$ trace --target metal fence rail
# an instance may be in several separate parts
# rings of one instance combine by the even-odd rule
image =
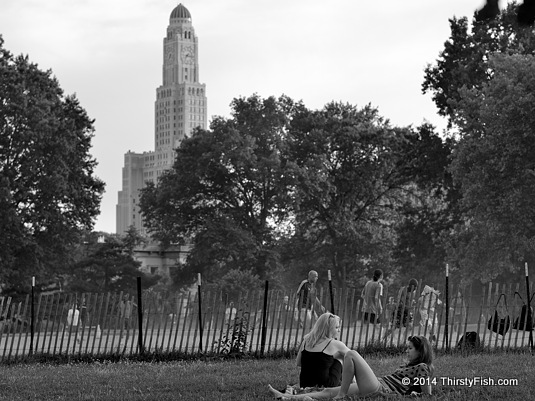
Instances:
[[[295,294],[262,290],[240,295],[238,299],[230,300],[222,293],[202,292],[202,313],[199,320],[199,298],[196,292],[182,293],[142,292],[142,311],[138,307],[136,297],[121,293],[74,293],[38,294],[34,299],[33,330],[31,314],[31,296],[15,301],[8,297],[0,297],[0,361],[16,360],[32,354],[69,355],[136,354],[142,352],[160,353],[173,352],[192,354],[199,352],[218,353],[243,352],[259,353],[295,350],[315,322],[314,315],[311,320],[304,310],[297,308]],[[385,288],[383,296],[385,306],[378,325],[366,323],[362,318],[360,290],[350,289],[344,291],[335,288],[333,294],[336,313],[342,320],[340,339],[351,348],[358,349],[372,344],[378,346],[394,346],[404,344],[408,336],[418,334],[432,337],[435,348],[455,347],[465,332],[477,332],[482,347],[510,349],[530,346],[530,320],[526,315],[521,319],[523,300],[513,293],[525,291],[520,284],[498,285],[490,283],[478,298],[466,293],[462,302],[451,296],[449,302],[448,328],[446,337],[446,305],[422,305],[420,286],[406,304],[409,321],[405,326],[395,327],[393,317],[403,305],[402,299]],[[489,329],[494,326],[496,303],[502,294],[506,295],[507,309],[498,304],[498,319],[508,314],[509,324],[503,336]],[[319,288],[319,300],[330,310],[328,294]],[[426,324],[420,310],[424,311],[429,318]]]

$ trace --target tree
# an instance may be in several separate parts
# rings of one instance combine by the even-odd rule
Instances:
[[[84,250],[80,260],[75,263],[64,276],[65,283],[64,290],[75,292],[118,292],[135,293],[137,285],[137,276],[141,277],[144,288],[148,288],[158,283],[160,277],[156,275],[150,275],[140,271],[141,263],[135,260],[130,252],[128,240],[128,236],[120,237],[107,235],[104,243],[96,242],[95,235],[86,235],[86,240],[82,247]]]
[[[220,117],[213,120],[209,131],[197,130],[191,137],[184,140],[178,149],[174,166],[160,177],[157,185],[148,184],[142,192],[140,205],[145,223],[152,236],[165,246],[191,239],[193,246],[186,265],[181,267],[180,274],[185,284],[193,283],[196,272],[203,272],[209,278],[220,277],[230,270],[246,270],[263,279],[270,267],[277,263],[277,253],[274,249],[278,235],[277,227],[284,226],[290,215],[294,182],[293,165],[284,152],[287,128],[292,117],[303,106],[286,97],[261,99],[257,94],[247,98],[234,99],[232,103],[232,117],[228,119]]]
[[[399,201],[409,189],[410,178],[405,171],[409,167],[403,153],[409,130],[394,128],[370,106],[359,109],[352,105],[332,102],[319,111],[299,114],[292,122],[289,149],[290,159],[295,160],[298,180],[295,202],[295,234],[292,241],[289,263],[315,262],[321,264],[323,270],[330,266],[339,285],[354,283],[370,268],[390,266],[392,246],[395,242],[395,227],[398,222],[397,208]]]
[[[489,58],[489,65],[493,71],[492,79],[482,85],[481,89],[460,89],[460,100],[451,103],[457,111],[456,123],[460,128],[461,138],[455,150],[452,165],[452,172],[461,189],[464,223],[457,226],[451,237],[449,254],[452,261],[467,276],[487,280],[495,278],[499,273],[516,271],[526,261],[535,261],[535,206],[532,201],[535,196],[535,115],[535,59],[534,55],[512,54],[495,54]]]
[[[219,280],[215,281],[210,285],[207,288],[223,295],[223,299],[225,302],[230,301],[237,303],[242,295],[254,292],[254,291],[263,289],[261,280],[249,270],[241,270],[231,269],[224,274]]]
[[[63,92],[51,71],[42,71],[25,56],[15,57],[3,47],[3,40],[0,36],[0,230],[2,234],[0,242],[0,274],[5,282],[3,291],[20,292],[29,290],[30,275],[43,276],[68,263],[70,246],[79,240],[80,229],[91,229],[95,217],[99,212],[99,205],[105,184],[93,175],[96,162],[89,154],[93,132],[93,123],[79,103],[75,96],[64,96]]]
[[[446,258],[446,253],[443,238],[444,233],[448,233],[460,220],[461,216],[459,209],[460,191],[454,183],[449,167],[455,141],[450,138],[443,139],[434,131],[434,127],[425,124],[417,128],[415,135],[409,136],[406,148],[406,159],[412,161],[406,175],[412,177],[413,184],[412,195],[403,199],[400,211],[402,220],[397,229],[397,240],[394,249],[394,259],[399,266],[405,282],[412,277],[430,277],[443,271]]]
[[[460,99],[459,91],[464,87],[470,89],[480,89],[484,83],[489,81],[494,73],[489,61],[491,54],[512,52],[523,54],[532,54],[535,49],[535,39],[529,26],[519,25],[517,19],[518,4],[511,2],[495,19],[480,21],[473,20],[471,31],[467,17],[450,19],[451,35],[444,45],[444,49],[435,65],[428,65],[425,71],[425,77],[422,87],[424,93],[431,92],[440,115],[449,117],[450,124],[456,119],[456,110],[451,103]]]
[[[458,142],[452,155],[451,173],[463,199],[459,204],[462,220],[441,237],[453,268],[460,269],[465,278],[494,279],[498,274],[516,270],[521,259],[532,260],[532,235],[525,222],[530,220],[531,207],[526,200],[530,195],[530,176],[529,133],[534,131],[528,114],[532,113],[531,94],[527,89],[532,72],[522,66],[516,57],[534,54],[535,42],[531,27],[519,24],[517,18],[518,4],[512,3],[494,19],[489,21],[473,22],[471,31],[466,18],[450,20],[451,36],[435,65],[427,68],[422,90],[432,92],[440,114],[449,117],[450,123],[458,128]]]
[[[122,236],[122,241],[124,245],[125,250],[130,256],[134,256],[134,251],[136,247],[143,244],[143,245],[147,243],[147,239],[141,235],[134,225],[131,225],[127,230],[124,236]]]

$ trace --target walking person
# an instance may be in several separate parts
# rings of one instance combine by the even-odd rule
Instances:
[[[298,306],[296,311],[298,314],[298,321],[300,322],[300,326],[303,327],[306,322],[311,322],[317,319],[318,311],[325,312],[325,309],[317,297],[316,283],[318,279],[318,274],[315,270],[311,270],[308,274],[308,278],[302,281],[299,286],[296,293],[296,301]]]
[[[364,313],[363,320],[366,323],[376,324],[380,323],[380,319],[383,309],[381,299],[383,295],[383,285],[380,283],[383,277],[383,273],[381,269],[376,269],[374,272],[373,278],[366,283],[362,291],[361,296],[363,300],[362,312]]]
[[[131,326],[132,308],[132,302],[129,298],[129,295],[124,295],[122,300],[119,303],[119,314],[121,325],[120,329],[119,342],[119,347],[123,346],[123,353],[126,348],[129,338],[130,330]]]
[[[291,320],[295,318],[294,308],[290,304],[290,299],[288,295],[285,295],[283,298],[281,303],[278,307],[277,314],[277,318],[278,324],[282,327],[286,327],[286,325],[290,326],[292,324]]]
[[[385,331],[384,340],[398,329],[405,328],[411,328],[413,323],[413,314],[411,309],[416,300],[416,291],[418,286],[418,282],[415,278],[411,278],[408,285],[401,288],[398,294],[398,304],[394,311],[392,318],[393,323],[389,330]]]
[[[69,339],[71,334],[73,334],[75,338],[75,343],[80,344],[80,339],[78,335],[78,328],[80,324],[80,312],[78,308],[76,303],[70,305],[71,306],[67,313],[67,324],[69,328]]]
[[[464,330],[464,326],[466,319],[466,305],[463,294],[459,288],[458,290],[452,299],[450,308],[451,314],[451,320],[453,329],[451,333],[454,339],[460,335],[462,335]]]
[[[442,302],[439,298],[440,292],[428,285],[425,285],[418,301],[418,306],[420,317],[420,326],[429,337],[429,338],[432,343],[436,341],[436,337],[435,332],[438,328],[438,319],[436,315],[435,307],[438,305],[442,305]]]

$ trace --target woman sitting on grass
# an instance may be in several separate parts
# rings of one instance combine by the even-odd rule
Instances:
[[[366,396],[377,395],[409,395],[414,392],[422,394],[431,394],[430,384],[421,386],[422,382],[429,383],[434,373],[432,349],[428,340],[422,336],[410,336],[407,342],[407,349],[408,363],[395,370],[393,374],[377,378],[371,368],[358,352],[351,350],[347,352],[344,358],[342,383],[340,387],[332,388],[326,388],[319,392],[313,392],[296,395],[289,395],[281,393],[269,386],[270,391],[277,399],[328,399],[332,398],[337,399],[350,395]],[[352,382],[354,376],[357,383]]]
[[[340,331],[341,323],[341,319],[337,316],[330,313],[324,313],[319,317],[314,326],[309,333],[305,335],[304,339],[299,348],[296,362],[297,366],[301,367],[300,374],[300,387],[333,387],[340,386],[342,379],[342,368],[344,357],[349,350],[345,344],[337,339]]]

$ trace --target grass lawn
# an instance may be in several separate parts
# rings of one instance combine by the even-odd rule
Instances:
[[[295,384],[298,380],[298,371],[292,359],[265,360],[208,361],[149,363],[130,362],[52,365],[54,364],[41,364],[0,365],[0,400],[181,400],[270,400],[266,385],[271,384],[276,388],[284,388],[287,383]],[[457,355],[438,356],[435,363],[437,383],[433,388],[434,395],[426,399],[477,400],[535,400],[535,357],[530,354],[501,353],[463,356]],[[477,377],[488,379],[518,379],[518,385],[506,386],[475,385],[471,387],[447,383],[447,378],[466,378],[473,379]],[[375,357],[366,358],[378,376],[389,374],[402,362],[401,357]]]

